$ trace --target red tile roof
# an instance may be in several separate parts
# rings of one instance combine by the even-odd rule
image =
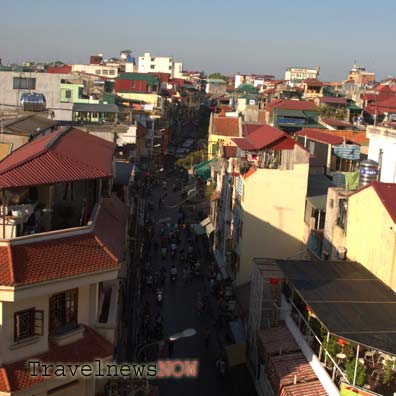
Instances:
[[[377,102],[369,105],[364,108],[364,111],[369,113],[373,115],[377,113],[378,115],[382,115],[386,112],[392,113],[396,113],[396,96],[392,97],[388,97],[387,99],[379,101],[377,99]]]
[[[335,136],[331,134],[325,132],[324,133],[322,129],[311,129],[305,128],[300,131],[296,132],[295,135],[303,137],[307,136],[307,138],[315,141],[332,145],[338,145],[343,143],[344,141],[343,137]],[[345,139],[346,144],[347,143],[355,143],[349,139]],[[335,132],[333,131],[326,131],[329,132]]]
[[[215,117],[217,116],[213,117],[213,129],[212,133],[216,135],[229,136],[235,136],[235,137],[239,136],[239,118],[237,117]]]
[[[86,326],[84,333],[83,338],[73,343],[63,346],[50,344],[48,352],[29,358],[31,359],[38,360],[44,363],[73,363],[94,362],[95,359],[107,359],[111,357],[113,352],[113,348],[112,344],[99,335],[92,329]],[[4,365],[0,369],[0,392],[15,392],[27,389],[36,384],[47,380],[50,378],[40,376],[32,377],[29,368],[25,365],[28,359]]]
[[[304,82],[305,83],[310,86],[323,86],[323,83],[315,78],[307,78],[309,79],[305,79]]]
[[[266,124],[250,124],[244,123],[246,124],[242,124],[242,136],[245,136],[261,128],[261,127]]]
[[[223,154],[225,158],[232,158],[237,156],[237,147],[235,146],[223,146]]]
[[[319,99],[321,103],[330,104],[346,105],[347,103],[346,99],[342,97],[323,97]]]
[[[321,121],[324,123],[333,127],[352,127],[352,124],[346,121],[339,120],[337,119],[325,118],[321,118]]]
[[[309,396],[328,396],[328,392],[324,388],[320,382],[321,381],[315,380],[317,381],[311,381],[308,383],[301,383],[288,385],[282,388],[280,396],[302,396],[300,395]]]
[[[268,125],[262,125],[253,132],[248,134],[246,137],[237,139],[231,139],[243,150],[259,150],[265,147],[273,149],[282,149],[287,147],[287,149],[291,149],[295,146],[295,141],[282,131],[278,129]],[[283,143],[280,147],[279,144],[282,141]]]
[[[266,110],[270,112],[274,109],[294,110],[309,111],[314,111],[316,110],[316,106],[313,102],[309,101],[294,100],[278,99],[273,101],[266,105]]]
[[[301,352],[296,352],[298,353],[287,354],[276,356],[272,356],[269,361],[268,368],[268,372],[269,378],[277,394],[278,394],[282,387],[284,386],[293,384],[295,379],[298,383],[303,382],[308,382],[317,380],[317,376],[307,361],[305,357]]]
[[[349,140],[357,144],[362,144],[367,145],[369,142],[369,138],[366,137],[366,131],[356,130],[323,130],[322,128],[321,132],[331,135],[331,136],[344,137],[348,140]]]
[[[10,241],[8,246],[0,247],[0,285],[8,286],[17,285],[23,285],[52,280],[118,268],[119,264],[123,259],[128,211],[127,207],[116,196],[103,200],[95,221],[92,231],[85,234],[74,236],[65,236],[50,240],[35,242],[31,240],[21,243],[21,241]]]
[[[70,181],[112,177],[112,161],[115,145],[95,136],[74,128],[67,128],[61,131],[54,132],[27,144],[14,151],[0,163],[0,188],[8,188],[58,183]]]
[[[396,184],[392,183],[373,182],[369,186],[373,187],[382,203],[388,212],[394,223],[396,223]]]

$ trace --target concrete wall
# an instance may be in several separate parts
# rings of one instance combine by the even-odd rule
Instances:
[[[119,96],[126,99],[135,100],[139,100],[143,101],[148,104],[153,104],[155,108],[160,106],[160,99],[159,101],[160,96],[154,93],[153,94],[139,93],[123,93],[119,92],[118,95]]]
[[[382,157],[382,165],[380,179],[381,182],[396,183],[396,132],[391,130],[395,136],[383,136],[383,134],[387,132],[385,128],[371,128],[371,130],[379,130],[381,134],[367,133],[370,140],[369,145],[368,155],[368,159],[370,159],[378,162],[380,158],[380,149],[383,152]]]
[[[110,78],[114,78],[118,76],[118,65],[113,65],[87,64],[89,65],[83,64],[76,64],[72,65],[72,72],[80,72],[90,74],[94,74],[98,76],[102,76]]]
[[[308,172],[309,164],[294,165],[294,170],[259,169],[245,180],[241,214],[242,226],[242,235],[239,243],[240,263],[240,268],[236,284],[242,284],[249,281],[251,276],[253,257],[267,257],[284,259],[295,254],[303,249],[305,204],[307,188]]]
[[[396,233],[395,225],[374,189],[370,187],[350,196],[348,206],[347,221],[346,244],[348,258],[359,262],[395,291],[396,291]]]
[[[49,111],[53,111],[55,114],[55,119],[69,121],[72,119],[72,103],[61,103],[60,96],[61,92],[60,87],[60,83],[62,79],[71,80],[76,80],[80,77],[69,74],[34,73],[36,72],[6,72],[0,71],[0,86],[3,90],[0,94],[0,102],[9,108],[14,108],[19,107],[19,101],[22,93],[30,91],[26,89],[13,89],[13,77],[30,78],[36,78],[36,87],[33,91],[39,93],[43,93],[46,99],[46,105]]]
[[[48,349],[49,325],[49,303],[52,293],[47,295],[34,297],[13,302],[0,302],[0,360],[3,364],[21,360],[32,356],[46,352]],[[14,343],[14,313],[31,308],[44,311],[43,336],[36,337],[30,342],[23,342],[18,345]],[[93,327],[96,323],[97,301],[97,284],[80,286],[78,289],[78,322]]]

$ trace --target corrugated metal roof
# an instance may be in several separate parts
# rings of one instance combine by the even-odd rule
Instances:
[[[73,106],[73,111],[84,112],[91,112],[112,113],[119,113],[119,109],[117,105],[113,104],[95,104],[79,103],[75,103]]]
[[[114,150],[114,145],[104,140],[74,128],[67,128],[61,131],[55,132],[27,144],[14,151],[0,163],[0,188],[7,188],[59,183],[63,182],[101,178],[112,176],[112,162]]]

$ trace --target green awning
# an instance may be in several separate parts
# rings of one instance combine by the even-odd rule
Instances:
[[[213,161],[217,161],[217,158],[214,158],[214,159],[202,162],[193,166],[193,172],[196,176],[201,178],[204,181],[210,179],[211,175],[211,163],[213,163]]]

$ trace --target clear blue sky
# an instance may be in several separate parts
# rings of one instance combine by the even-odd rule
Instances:
[[[66,1],[34,0],[1,0],[0,53],[3,63],[18,62],[25,60],[42,61],[61,60],[67,63],[88,63],[90,54],[102,53],[107,57],[117,56],[121,49],[130,48],[136,57],[146,51],[156,55],[171,55],[184,63],[184,68],[231,74],[236,72],[274,74],[279,77],[283,76],[284,69],[289,66],[321,66],[321,80],[343,79],[355,60],[367,69],[377,73],[377,79],[396,73],[396,22],[396,0],[330,0],[272,0],[150,0],[70,0]]]

